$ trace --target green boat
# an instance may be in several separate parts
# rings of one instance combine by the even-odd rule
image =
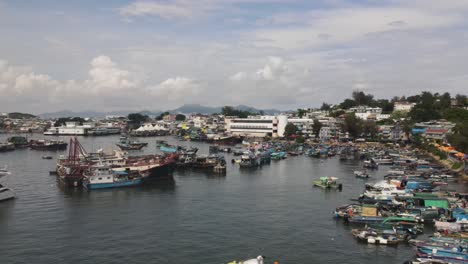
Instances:
[[[321,177],[317,180],[313,181],[315,187],[316,186],[325,189],[336,189],[341,190],[342,188],[342,184],[337,183],[338,178],[334,177]]]

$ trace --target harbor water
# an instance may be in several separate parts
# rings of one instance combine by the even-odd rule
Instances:
[[[175,171],[173,181],[159,182],[153,185],[130,188],[90,191],[82,190],[65,190],[59,187],[56,176],[50,176],[49,171],[54,170],[57,156],[68,152],[44,152],[26,149],[0,154],[0,166],[7,165],[12,174],[1,181],[16,192],[17,199],[0,204],[0,263],[81,263],[145,263],[210,263],[217,264],[254,257],[261,254],[267,257],[266,263],[343,263],[402,263],[415,255],[410,246],[403,244],[393,247],[359,244],[350,233],[351,227],[332,219],[332,209],[348,202],[362,192],[366,180],[355,178],[352,172],[360,166],[358,161],[341,161],[337,158],[325,159],[315,159],[304,156],[290,157],[253,170],[245,170],[230,162],[235,156],[226,153],[227,171],[225,177],[208,173],[189,171]],[[88,151],[114,148],[119,136],[102,137],[83,137],[79,140]],[[189,142],[180,142],[171,137],[159,138],[141,138],[140,141],[149,143],[148,147],[134,154],[156,153],[156,140],[164,139],[173,144],[199,147],[199,153],[208,153],[208,144]],[[312,181],[322,176],[336,176],[343,182],[343,191],[326,191],[313,187]],[[369,182],[384,178],[385,166],[378,171],[372,173]],[[42,155],[53,155],[53,160],[43,160]],[[0,135],[0,141],[5,141],[5,137]],[[43,138],[34,134],[31,138]]]

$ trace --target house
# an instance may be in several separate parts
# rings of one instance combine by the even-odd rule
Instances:
[[[401,101],[399,102],[395,102],[394,105],[394,111],[408,112],[417,104],[415,103]]]

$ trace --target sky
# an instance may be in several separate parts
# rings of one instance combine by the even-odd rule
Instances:
[[[360,90],[380,98],[416,94],[422,91],[460,93],[468,94],[468,0],[326,0],[116,0],[110,1],[0,0],[0,112],[20,112],[40,113],[63,110],[81,111],[154,110],[174,109],[184,104],[200,104],[212,106],[243,104],[261,108],[291,109],[320,106],[322,102],[337,103],[350,96],[353,90]]]

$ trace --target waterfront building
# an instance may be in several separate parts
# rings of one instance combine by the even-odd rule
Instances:
[[[65,125],[63,125],[59,127],[53,127],[44,132],[44,135],[87,135],[89,130],[93,129],[95,126],[95,124],[91,122],[86,122],[81,125],[77,122],[65,122]]]
[[[267,136],[272,137],[284,137],[285,128],[288,122],[288,117],[285,115],[280,115],[278,116],[250,116],[247,118],[234,118],[226,117],[225,122],[226,131],[231,134],[236,136],[257,137],[263,137]]]

